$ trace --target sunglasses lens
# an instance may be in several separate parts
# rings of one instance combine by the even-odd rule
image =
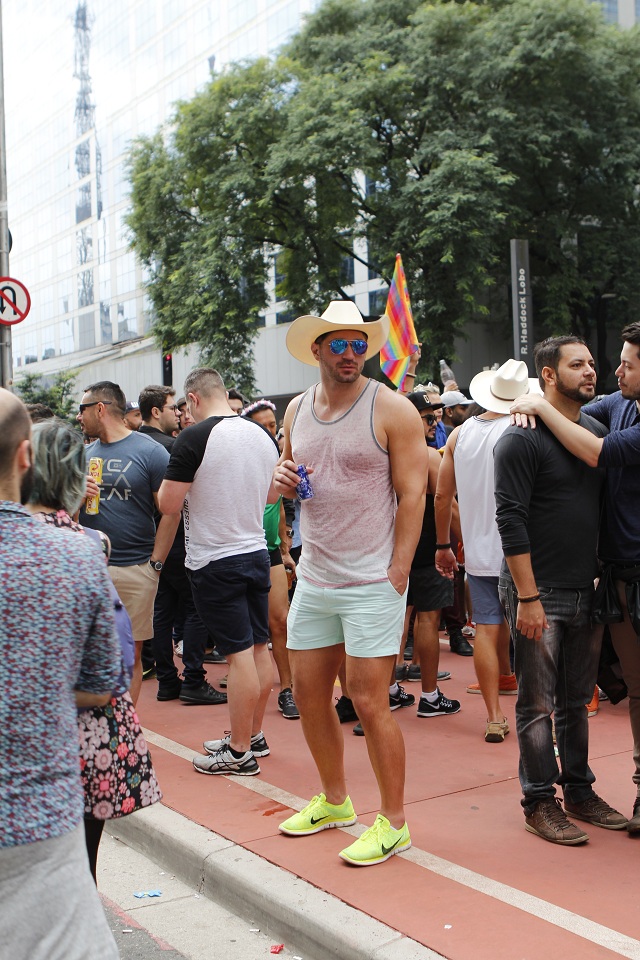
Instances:
[[[353,353],[358,356],[362,356],[366,353],[368,346],[367,341],[359,339],[351,340],[340,338],[336,338],[329,342],[331,352],[335,355],[341,355],[345,353],[348,346],[351,346]]]

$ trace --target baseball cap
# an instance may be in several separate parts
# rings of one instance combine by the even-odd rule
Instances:
[[[469,405],[475,402],[473,399],[468,399],[461,391],[447,391],[441,394],[441,400],[445,408],[446,408],[458,405]]]
[[[407,399],[414,405],[419,412],[425,410],[432,410],[437,408],[441,405],[434,405],[430,403],[427,397],[424,393],[416,391],[407,395]]]
[[[133,410],[138,410],[139,406],[138,402],[134,401],[127,401],[125,405],[125,412],[127,413]]]

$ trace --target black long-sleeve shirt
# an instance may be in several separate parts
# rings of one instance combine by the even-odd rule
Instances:
[[[536,430],[508,427],[494,448],[496,517],[505,557],[529,553],[537,585],[562,588],[580,588],[589,586],[597,572],[596,551],[604,470],[589,467],[566,450],[538,417]],[[581,412],[579,424],[602,438],[608,431],[604,426]]]

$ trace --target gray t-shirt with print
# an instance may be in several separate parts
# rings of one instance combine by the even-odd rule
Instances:
[[[103,458],[103,474],[98,515],[88,515],[83,509],[80,519],[84,526],[103,531],[110,538],[112,547],[110,563],[115,566],[130,566],[146,562],[152,554],[156,533],[154,493],[159,490],[169,459],[169,453],[162,445],[142,434],[133,432],[126,437],[113,443],[94,442],[86,447],[87,463],[90,457]]]

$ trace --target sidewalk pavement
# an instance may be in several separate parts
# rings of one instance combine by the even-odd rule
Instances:
[[[371,869],[352,868],[336,854],[375,819],[379,801],[363,738],[351,735],[352,724],[343,725],[348,788],[359,817],[356,826],[296,839],[279,834],[278,824],[320,790],[299,722],[285,720],[277,710],[275,687],[263,725],[272,755],[261,759],[259,777],[205,777],[193,771],[191,756],[202,751],[202,741],[220,736],[229,726],[227,706],[188,707],[177,701],[157,703],[155,681],[144,682],[138,708],[164,794],[163,804],[110,824],[108,829],[201,891],[239,913],[245,908],[266,928],[294,938],[310,955],[347,960],[419,960],[441,956],[457,960],[534,960],[552,953],[582,960],[622,957],[640,960],[637,918],[637,840],[622,832],[587,826],[590,842],[580,847],[560,847],[525,832],[517,773],[518,756],[514,716],[515,696],[501,699],[512,732],[501,745],[484,743],[485,712],[482,697],[465,694],[467,684],[475,680],[472,659],[452,655],[442,638],[440,667],[453,673],[442,686],[447,696],[461,700],[462,712],[449,717],[417,718],[415,707],[395,711],[407,746],[406,808],[413,849]],[[627,701],[618,705],[602,704],[599,715],[590,720],[591,764],[597,779],[596,790],[616,808],[629,815],[635,794]],[[210,664],[207,677],[215,685],[228,668]],[[405,689],[419,698],[420,683],[406,683]]]

